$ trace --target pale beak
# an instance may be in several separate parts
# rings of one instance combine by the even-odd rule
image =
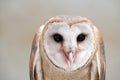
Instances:
[[[73,52],[70,52],[68,56],[70,63],[73,63],[74,59],[74,57]]]
[[[66,57],[66,61],[69,67],[71,66],[72,63],[73,65],[74,59],[74,53],[72,52],[68,52],[70,53],[66,53],[69,55],[65,56]]]

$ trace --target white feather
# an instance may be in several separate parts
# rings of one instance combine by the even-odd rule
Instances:
[[[64,39],[64,41],[63,45],[65,50],[68,51],[69,51],[70,46],[73,50],[74,50],[79,48],[80,50],[77,54],[77,56],[74,63],[70,64],[71,70],[76,70],[78,68],[82,67],[87,61],[94,52],[95,49],[94,44],[94,35],[91,28],[90,29],[90,25],[86,23],[80,23],[72,25],[71,27],[64,22],[55,22],[51,24],[48,27],[47,31],[45,33],[45,37],[44,37],[45,39],[44,43],[45,45],[45,49],[47,53],[46,53],[51,60],[56,64],[54,65],[58,65],[58,66],[63,68],[68,69],[69,66],[66,63],[63,56],[63,53],[60,51],[61,45],[57,43],[53,40],[51,36],[56,33],[58,33],[62,35]],[[76,41],[76,37],[80,34],[82,33],[85,33],[89,35],[88,37],[88,41],[86,38],[86,41],[84,43],[80,43],[78,46],[78,43]],[[69,56],[69,57],[71,61],[71,53]]]

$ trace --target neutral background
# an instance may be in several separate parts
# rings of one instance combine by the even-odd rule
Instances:
[[[29,59],[33,37],[39,26],[43,24],[50,18],[53,16],[62,14],[63,15],[77,15],[89,18],[100,30],[103,36],[105,45],[107,64],[107,80],[119,80],[120,78],[120,0],[0,0],[0,80],[29,80],[29,68],[28,70],[29,63]]]

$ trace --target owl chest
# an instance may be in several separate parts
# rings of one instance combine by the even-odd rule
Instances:
[[[48,65],[44,65],[43,68],[43,73],[44,71],[43,75],[43,79],[46,80],[90,80],[90,67],[88,66],[82,70],[78,69],[78,70],[72,72],[62,71],[58,69],[55,67]]]

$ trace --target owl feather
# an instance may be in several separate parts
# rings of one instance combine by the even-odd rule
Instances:
[[[106,70],[105,55],[104,50],[104,46],[102,37],[98,29],[94,26],[92,22],[86,18],[84,18],[77,16],[78,17],[70,16],[56,16],[58,17],[54,17],[47,21],[47,23],[39,28],[34,37],[31,52],[29,65],[30,75],[30,80],[105,80]]]

